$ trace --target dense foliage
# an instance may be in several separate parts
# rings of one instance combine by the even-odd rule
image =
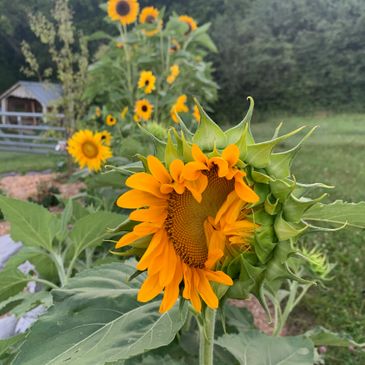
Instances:
[[[363,56],[365,45],[365,3],[361,0],[332,1],[328,0],[294,0],[290,2],[284,2],[277,0],[264,0],[246,1],[238,0],[222,1],[188,0],[183,2],[162,0],[156,1],[143,1],[140,5],[166,6],[167,13],[174,11],[181,13],[189,9],[189,14],[198,20],[200,24],[211,20],[213,26],[210,33],[219,50],[219,54],[212,56],[216,69],[216,80],[221,86],[221,96],[220,111],[229,112],[229,119],[233,119],[234,105],[240,105],[240,95],[252,95],[260,102],[259,109],[270,107],[304,110],[311,108],[362,109],[365,90],[365,60]],[[37,10],[47,11],[50,6],[49,1],[39,0],[26,3],[16,0],[10,3],[0,0],[0,55],[0,89],[4,89],[22,76],[18,71],[23,62],[20,52],[20,40],[31,38],[26,19],[27,15]],[[87,34],[109,27],[102,21],[101,12],[98,5],[103,1],[70,0],[70,4],[74,8],[76,24]]]

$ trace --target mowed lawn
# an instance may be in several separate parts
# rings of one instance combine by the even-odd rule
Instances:
[[[30,171],[41,171],[50,169],[55,170],[60,162],[64,161],[65,157],[57,155],[49,155],[37,154],[21,153],[0,151],[0,175],[8,173],[18,173],[22,174],[26,173]]]
[[[292,117],[284,118],[283,132],[291,130],[303,125],[314,126],[320,126],[305,143],[299,152],[293,165],[293,173],[298,181],[307,183],[314,182],[322,182],[335,186],[330,195],[328,201],[339,199],[355,202],[365,199],[365,114],[342,114],[338,115],[315,115],[311,117]],[[308,235],[304,241],[309,245],[317,244],[327,252],[332,262],[338,263],[333,272],[334,279],[328,283],[326,289],[312,289],[304,300],[302,306],[291,316],[291,321],[297,327],[304,329],[314,325],[321,325],[331,330],[348,332],[356,341],[365,342],[365,230],[346,229],[341,231],[332,233],[317,233]],[[365,365],[365,352],[353,352],[347,349],[331,349],[326,355],[326,364],[337,365]],[[275,128],[280,120],[273,118],[269,121],[253,124],[252,129],[258,140],[270,138]],[[287,148],[294,145],[287,143],[280,149]]]

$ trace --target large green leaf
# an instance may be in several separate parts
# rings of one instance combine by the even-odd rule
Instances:
[[[303,218],[305,221],[316,222],[320,222],[332,224],[341,225],[348,224],[346,225],[361,228],[365,228],[365,202],[355,203],[349,203],[338,200],[331,204],[326,204],[318,203],[309,209],[304,213]]]
[[[2,196],[0,196],[0,209],[3,213],[6,220],[10,222],[11,226],[11,236],[14,241],[21,241],[24,245],[31,246],[39,246],[50,250],[52,246],[52,242],[56,234],[59,227],[59,222],[56,216],[51,214],[48,210],[41,206],[33,203],[18,200]]]
[[[128,279],[135,271],[135,267],[129,264],[121,263],[115,263],[84,271],[73,279],[62,289],[52,291],[55,306],[33,326],[13,365],[40,365],[44,364],[97,365],[133,357],[155,348],[169,344],[185,321],[187,310],[186,306],[181,313],[177,305],[170,311],[162,315],[158,313],[159,302],[152,302],[145,304],[137,303],[136,296],[143,279],[143,274],[129,283]]]
[[[4,270],[0,272],[0,302],[9,298],[15,295],[24,289],[27,283],[27,278],[22,272],[15,268],[10,268]]]
[[[314,347],[312,342],[304,336],[286,337],[277,337],[269,336],[254,330],[238,334],[226,334],[216,340],[217,344],[231,352],[241,365],[313,365],[314,357]]]
[[[113,235],[110,229],[114,229],[120,223],[125,220],[125,216],[119,214],[108,212],[97,212],[86,216],[77,221],[76,222],[71,232],[69,237],[73,242],[77,251],[80,252],[89,247],[94,247],[102,243],[103,240]]]

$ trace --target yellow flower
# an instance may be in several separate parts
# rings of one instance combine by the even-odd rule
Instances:
[[[155,24],[155,29],[148,30],[146,29],[142,29],[143,33],[147,35],[148,36],[154,36],[162,29],[163,21],[158,19],[159,15],[159,13],[158,9],[157,9],[152,6],[148,6],[150,7],[145,7],[141,12],[139,18],[140,23],[143,24],[147,24],[151,25]]]
[[[142,71],[140,74],[139,80],[138,83],[138,88],[142,88],[146,94],[150,94],[154,89],[155,91],[155,86],[156,78],[151,71]]]
[[[117,206],[128,209],[135,209],[130,215],[130,220],[139,222],[132,231],[121,238],[115,248],[127,246],[144,237],[151,236],[151,240],[145,252],[137,265],[137,269],[143,271],[147,270],[147,277],[138,294],[138,300],[142,302],[150,301],[163,291],[164,295],[159,312],[166,312],[174,305],[182,287],[182,296],[191,302],[196,311],[201,312],[201,299],[211,308],[218,308],[219,301],[209,282],[214,282],[229,286],[233,284],[232,279],[222,271],[216,270],[217,262],[223,263],[225,257],[251,250],[251,242],[256,226],[248,217],[250,212],[249,204],[257,202],[259,198],[244,180],[245,173],[237,168],[240,152],[236,145],[230,145],[219,155],[209,158],[203,153],[197,145],[192,145],[193,161],[186,163],[179,159],[173,160],[168,169],[154,156],[147,156],[148,172],[136,173],[127,179],[126,185],[132,189],[118,198]]]
[[[195,106],[194,104],[193,112],[193,116],[198,123],[200,123],[201,116],[200,113],[199,109],[196,104]]]
[[[128,106],[125,106],[122,110],[120,114],[120,116],[122,120],[125,120],[127,114],[129,110]]]
[[[187,98],[187,96],[186,95],[182,95],[180,96],[179,96],[175,103],[172,107],[170,111],[170,115],[174,122],[177,123],[178,123],[178,119],[176,115],[176,113],[184,112],[188,112],[189,110],[186,104]]]
[[[185,33],[186,35],[197,29],[197,25],[196,21],[192,18],[188,16],[184,15],[180,16],[179,15],[179,20],[185,23],[188,27],[188,31]]]
[[[122,49],[124,47],[124,43],[122,42],[117,42],[116,45],[117,48]]]
[[[139,9],[139,4],[137,0],[108,0],[108,14],[111,19],[115,21],[120,21],[123,25],[127,25],[132,23],[136,21],[138,15]]]
[[[181,46],[180,45],[176,39],[172,39],[170,48],[169,49],[169,53],[173,53],[179,50],[180,50]]]
[[[101,115],[101,111],[100,107],[96,107],[95,112],[96,117],[98,117],[98,119]]]
[[[135,114],[134,119],[137,123],[141,120],[146,121],[150,120],[152,115],[153,109],[154,108],[152,104],[146,99],[140,99],[142,100],[137,100],[135,104]]]
[[[167,83],[172,84],[176,79],[180,72],[180,70],[179,65],[175,64],[170,67],[170,73],[168,77],[167,78]]]
[[[108,146],[112,145],[111,144],[112,135],[107,131],[105,130],[101,132],[100,131],[100,136],[102,143],[103,143]]]
[[[117,123],[117,119],[110,114],[106,117],[106,124],[109,126],[113,126]]]
[[[100,170],[101,166],[108,158],[112,157],[112,153],[109,147],[103,144],[101,137],[101,133],[94,134],[91,130],[82,130],[75,133],[68,141],[68,145],[67,149],[69,153],[80,166],[82,168],[86,167],[91,171],[96,171]]]

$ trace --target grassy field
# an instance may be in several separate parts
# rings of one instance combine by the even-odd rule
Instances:
[[[56,155],[46,155],[32,154],[22,153],[8,152],[0,151],[0,175],[2,174],[14,172],[23,174],[30,171],[40,171],[49,169],[53,170],[57,168],[57,164],[63,161],[65,157],[61,157]]]
[[[314,182],[323,182],[335,186],[328,201],[339,199],[356,202],[365,199],[365,114],[347,114],[345,115],[315,115],[311,117],[289,117],[284,120],[283,131],[289,131],[303,125],[313,126],[318,125],[318,129],[305,143],[303,148],[298,154],[293,166],[293,172],[298,181],[307,183]],[[347,229],[339,232],[312,234],[305,238],[308,244],[318,244],[326,250],[332,262],[338,263],[333,272],[335,278],[328,285],[326,290],[313,289],[304,300],[301,306],[293,315],[291,319],[298,328],[305,329],[313,325],[321,325],[335,331],[343,331],[349,333],[356,341],[365,342],[365,237],[364,231]],[[326,355],[326,364],[335,365],[365,365],[365,353],[355,353],[345,349],[331,349]],[[252,129],[258,140],[271,137],[279,119],[272,120],[254,124]]]

